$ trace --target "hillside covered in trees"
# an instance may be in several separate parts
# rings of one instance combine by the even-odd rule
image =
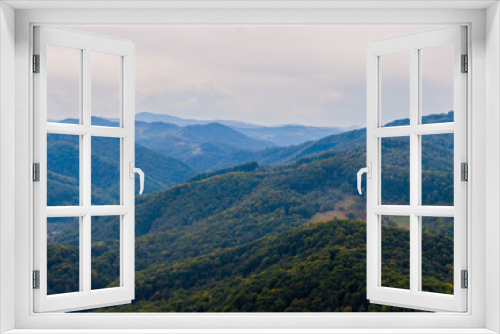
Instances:
[[[397,311],[401,309],[372,305],[366,299],[365,198],[356,194],[356,172],[365,165],[364,130],[356,130],[320,139],[301,148],[281,148],[292,158],[285,164],[266,164],[251,162],[212,172],[203,173],[169,189],[136,197],[136,300],[131,304],[96,311],[167,312],[276,312]],[[426,291],[453,293],[453,223],[445,219],[426,219],[423,223],[425,246],[423,264],[426,276],[423,280]],[[438,205],[453,203],[453,177],[449,162],[453,155],[453,139],[445,135],[439,135],[423,143],[423,202]],[[78,222],[73,220],[65,224],[60,232],[49,236],[49,293],[78,291]],[[93,258],[92,271],[94,289],[118,285],[118,217],[95,217],[92,221]],[[409,275],[409,227],[397,219],[386,219],[383,228],[383,285],[406,288]],[[401,203],[409,200],[409,143],[400,137],[383,141],[382,154],[383,203]]]

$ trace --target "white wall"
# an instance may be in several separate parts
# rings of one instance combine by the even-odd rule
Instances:
[[[54,11],[18,10],[16,18],[17,25],[16,68],[17,78],[16,87],[16,145],[19,149],[16,153],[16,240],[17,302],[16,323],[19,328],[116,328],[129,329],[143,323],[152,328],[193,326],[197,328],[216,328],[265,327],[283,328],[288,327],[305,328],[305,316],[276,316],[271,324],[268,317],[248,316],[205,316],[196,318],[173,315],[168,315],[168,322],[162,317],[132,317],[128,315],[116,315],[112,321],[106,317],[94,317],[89,321],[90,314],[80,317],[70,317],[54,314],[41,317],[28,317],[31,306],[30,276],[32,267],[30,261],[30,193],[31,132],[30,124],[31,110],[29,100],[31,83],[29,79],[30,49],[29,22],[40,22],[51,24],[64,22],[97,23],[107,22],[114,23],[210,23],[231,22],[268,23],[302,23],[319,22],[348,23],[357,22],[374,23],[383,22],[396,23],[417,21],[422,22],[472,23],[473,59],[473,86],[476,92],[472,102],[474,113],[471,129],[474,140],[473,150],[475,157],[470,173],[474,179],[472,219],[478,233],[473,233],[474,245],[471,258],[471,280],[482,283],[468,294],[472,300],[473,317],[444,314],[435,314],[414,326],[419,328],[449,326],[456,328],[472,326],[480,328],[484,327],[485,300],[484,295],[488,296],[488,326],[493,329],[499,328],[499,283],[500,263],[489,267],[488,293],[484,293],[484,226],[486,221],[491,222],[488,247],[494,253],[486,253],[499,261],[500,247],[494,242],[499,240],[500,204],[500,177],[498,169],[500,161],[499,108],[499,30],[498,9],[496,5],[489,10],[488,31],[495,30],[489,39],[489,47],[497,50],[489,56],[489,62],[496,62],[489,72],[488,96],[495,99],[488,102],[488,122],[485,122],[484,35],[486,24],[483,10],[466,11],[454,10],[401,10],[357,10],[257,10],[239,11],[217,10],[153,10],[62,10]],[[311,317],[309,324],[317,328],[327,328],[345,326],[355,326],[359,328],[384,327],[400,328],[415,319],[414,315],[409,316],[379,315],[364,315],[362,320],[338,314],[334,319],[328,315]],[[488,154],[489,172],[493,173],[487,183],[491,211],[485,220],[485,123],[489,125],[487,130],[496,137],[488,143]],[[14,153],[9,148],[14,141],[0,138],[0,183],[12,171],[9,159],[2,161],[2,155],[13,157]],[[13,81],[6,80],[10,85],[0,86],[1,101],[7,103],[13,95]],[[6,278],[2,276],[0,287],[7,298],[2,295],[2,302],[10,300],[12,287],[1,282],[10,283],[11,276]],[[13,263],[4,262],[0,268],[2,272],[13,273]],[[2,190],[12,197],[12,176],[7,187],[2,182]],[[6,308],[0,308],[1,316],[6,320],[10,314],[7,308],[15,306],[6,304]],[[1,233],[13,226],[4,224],[12,221],[12,217],[2,220]],[[11,118],[1,119],[0,132],[10,124]],[[0,255],[9,259],[15,253],[0,249]],[[4,242],[0,237],[2,247],[10,246],[11,239]],[[3,161],[9,161],[9,166],[4,165]],[[5,324],[13,323],[10,318]]]
[[[500,163],[500,68],[499,60],[500,52],[500,21],[499,4],[497,3],[487,8],[486,23],[486,66],[487,70],[486,75],[486,131],[488,140],[486,144],[486,173],[487,177],[486,190],[486,217],[495,223],[486,225],[486,256],[494,258],[486,268],[486,328],[500,333],[500,285],[499,281],[500,273],[500,247],[498,240],[500,233],[500,173],[499,169]]]
[[[15,211],[14,199],[15,191],[14,173],[15,169],[15,152],[14,148],[15,132],[15,106],[14,102],[15,92],[15,11],[9,6],[4,3],[0,3],[0,56],[0,251],[1,255],[0,270],[0,333],[14,328],[15,324],[14,307],[15,296],[14,291],[15,282],[14,277],[14,257],[9,255],[15,254],[14,241],[12,237],[14,233]]]

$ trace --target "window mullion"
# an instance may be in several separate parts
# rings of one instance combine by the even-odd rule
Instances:
[[[83,291],[90,293],[91,289],[91,215],[88,211],[81,220],[83,225],[80,237],[80,246],[82,257],[80,263],[81,270],[83,278]],[[91,134],[90,131],[82,135],[82,157],[80,160],[80,169],[82,172],[81,186],[83,206],[89,208],[91,205]],[[90,49],[87,48],[83,50],[82,73],[82,124],[86,127],[91,127],[91,76]]]
[[[88,129],[91,125],[91,82],[90,53],[89,49],[83,49],[82,92],[82,122],[84,127]],[[90,131],[86,131],[83,135],[82,159],[80,160],[82,173],[83,173],[83,179],[81,183],[82,192],[83,206],[90,207],[91,203],[91,135]]]
[[[420,160],[419,137],[414,130],[417,126],[419,122],[419,67],[418,50],[413,47],[410,51],[410,126],[411,130],[410,137],[410,206],[412,211],[410,215],[410,291],[415,294],[420,288],[420,260],[421,252],[419,238],[420,240],[419,225],[419,217],[415,214],[414,210],[419,204],[419,190],[420,184],[419,180],[420,168]]]
[[[82,283],[83,291],[90,293],[91,289],[91,239],[90,241],[91,233],[91,218],[90,214],[87,214],[80,219],[82,224],[81,228],[80,241],[81,249],[80,253],[82,257],[80,261],[81,274],[82,278]]]
[[[84,230],[84,217],[80,216],[78,217],[79,225],[79,291],[84,291],[85,289],[84,261],[83,261],[85,253],[84,252],[85,247],[83,242]],[[82,167],[84,159],[84,153],[82,149],[84,145],[83,135],[79,135],[79,205],[83,208],[85,204],[83,187],[85,179],[84,178],[84,171]],[[80,106],[79,115],[80,122],[78,128],[83,127],[84,113],[84,93],[84,57],[83,49],[80,52],[80,67],[79,108]],[[48,131],[50,128],[52,124],[48,124]]]

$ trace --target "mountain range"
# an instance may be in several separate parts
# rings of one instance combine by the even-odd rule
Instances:
[[[216,123],[205,121],[186,120],[166,115],[151,115],[140,113],[136,122],[136,143],[164,156],[178,160],[197,172],[212,171],[255,160],[265,163],[276,163],[287,162],[279,155],[287,155],[280,145],[288,145],[298,143],[302,145],[304,141],[322,138],[330,134],[341,132],[342,128],[324,128],[288,125],[280,127],[264,127],[248,124],[229,121],[220,121],[224,123]],[[119,123],[113,120],[92,116],[91,125],[118,127]],[[64,119],[63,123],[78,124],[78,119]],[[158,119],[177,123],[157,122]],[[155,122],[144,122],[139,119],[144,119]],[[276,159],[265,157],[276,156]],[[157,191],[157,187],[149,191]],[[136,158],[138,164],[142,161]]]
[[[365,199],[356,192],[356,171],[365,165],[365,130],[355,130],[279,151],[288,160],[286,164],[273,165],[250,162],[220,170],[199,174],[169,189],[136,197],[136,299],[132,304],[95,310],[99,312],[264,312],[399,311],[403,309],[371,304],[366,300],[366,259],[365,228]],[[423,285],[426,291],[453,293],[453,223],[442,217],[423,221]],[[453,170],[448,163],[453,156],[453,140],[440,135],[423,143],[423,202],[446,205],[453,202]],[[48,267],[50,275],[49,292],[60,293],[77,289],[78,221],[73,221],[60,227],[59,233],[51,235],[48,240],[50,252]],[[116,217],[95,217],[92,222],[93,257],[93,288],[117,286],[119,269],[117,239],[119,224]],[[383,235],[383,285],[406,289],[409,281],[409,228],[393,217],[384,218]],[[391,138],[382,143],[382,192],[384,202],[395,203],[409,200],[408,165],[409,142],[404,138]],[[269,161],[279,161],[268,154]]]
[[[150,123],[136,122],[136,142],[157,152],[180,160],[198,171],[213,170],[218,160],[234,152],[245,150],[255,151],[274,146],[274,144],[268,141],[251,138],[231,128],[221,124],[214,123],[191,125],[180,127],[174,124],[160,123]]]
[[[147,123],[137,122],[137,136],[139,142],[150,147],[136,144],[136,164],[143,169],[148,177],[145,188],[146,193],[164,190],[189,179],[199,172],[222,170],[255,161],[260,165],[279,165],[295,161],[303,157],[312,156],[321,152],[359,147],[365,147],[366,133],[364,129],[354,130],[312,141],[286,147],[273,147],[261,149],[243,149],[250,146],[257,147],[261,144],[229,128],[212,124],[193,128],[180,128],[174,125],[161,123]],[[79,174],[77,161],[79,157],[77,140],[75,136],[61,135],[48,135],[48,149],[49,205],[61,205],[58,199],[66,203],[78,203],[78,182]],[[92,151],[93,177],[93,196],[96,204],[118,200],[118,144],[110,145],[113,139],[101,138],[94,138],[92,142],[94,147]],[[429,151],[428,155],[434,152],[434,157],[422,161],[429,170],[438,164],[450,166],[446,152]],[[422,140],[424,147],[428,141],[439,139],[446,150],[453,146],[453,135],[437,135],[435,139],[424,136]],[[453,120],[453,113],[423,116],[423,122],[431,123]],[[105,119],[93,117],[91,124],[105,126],[117,126],[118,123]],[[392,126],[405,124],[408,120],[397,120],[387,125]],[[176,152],[177,158],[161,153],[165,151]],[[77,123],[75,119],[66,119],[66,123]],[[163,133],[162,129],[170,129],[172,132]],[[199,153],[193,155],[193,147]],[[189,163],[194,164],[198,169],[193,168]],[[107,184],[102,183],[107,179]],[[228,134],[234,134],[233,138]]]
[[[286,164],[308,156],[312,156],[331,150],[342,150],[359,147],[365,147],[366,137],[365,129],[354,130],[297,145],[259,149],[263,144],[222,125],[214,124],[197,125],[182,127],[170,124],[137,122],[136,163],[146,174],[145,194],[167,189],[193,177],[201,171],[219,171],[253,162],[263,165],[277,165]],[[78,184],[79,175],[78,164],[79,154],[77,137],[66,135],[48,135],[48,166],[49,190],[48,201],[49,205],[60,205],[77,204],[79,195]],[[116,139],[95,137],[92,141],[92,155],[93,203],[97,204],[110,203],[118,200],[119,160],[119,148]],[[449,162],[449,149],[453,147],[453,135],[436,135],[431,138],[423,137],[422,141],[424,146],[437,140],[436,145],[442,146],[444,150],[426,150],[428,159],[423,159],[425,169],[435,169],[452,168]],[[452,121],[454,113],[424,116],[422,122]],[[91,124],[105,126],[117,126],[118,123],[105,119],[93,117]],[[406,120],[397,120],[387,125],[392,126],[405,124]],[[63,121],[69,123],[77,123],[73,118]],[[198,170],[190,166],[189,163],[196,165]],[[178,157],[161,153],[165,151]],[[199,153],[193,155],[193,150]]]
[[[162,114],[157,114],[145,112],[136,114],[136,121],[149,122],[149,123],[156,122],[169,123],[182,126],[216,123],[227,126],[252,138],[268,141],[278,146],[282,146],[297,145],[307,141],[319,139],[331,135],[356,129],[356,127],[320,127],[300,125],[290,124],[274,126],[264,126],[229,120],[200,120],[183,118]]]
[[[304,142],[299,145],[292,145],[284,147],[272,147],[261,150],[242,150],[228,154],[220,158],[211,168],[216,170],[252,161],[255,161],[262,165],[277,165],[284,164],[295,161],[301,158],[321,153],[330,150],[338,150],[359,147],[365,147],[366,143],[366,129],[358,129],[339,133],[341,134],[327,136],[318,140]],[[453,111],[452,113],[423,116],[421,121],[425,124],[427,123],[448,122],[453,121]],[[453,147],[453,136],[441,136],[437,135],[432,139],[424,136],[424,142],[435,140],[439,138],[440,144],[449,149]],[[401,119],[389,123],[385,126],[399,126],[409,124],[409,119]]]
[[[180,160],[199,172],[221,169],[235,164],[248,162],[255,159],[263,149],[285,147],[302,144],[308,141],[314,141],[327,136],[340,133],[347,130],[347,128],[325,128],[299,125],[290,125],[267,127],[232,121],[209,121],[184,119],[172,116],[146,113],[138,113],[136,117],[136,142],[157,152]],[[96,117],[95,124],[109,125],[109,120],[99,120]],[[264,155],[273,154],[273,151],[261,153]],[[256,157],[250,159],[246,158],[249,154]]]

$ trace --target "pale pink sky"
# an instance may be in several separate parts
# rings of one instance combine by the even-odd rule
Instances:
[[[187,118],[210,119],[228,119],[267,125],[285,124],[289,123],[324,126],[364,126],[366,119],[366,48],[368,41],[431,28],[424,26],[314,26],[161,26],[127,27],[123,26],[71,27],[75,29],[127,39],[136,43],[136,112],[163,113]],[[452,109],[452,84],[450,56],[453,48],[443,47],[422,60],[424,93],[423,106],[425,114],[446,112]],[[408,108],[407,80],[408,62],[401,56],[391,56],[393,60],[383,62],[384,114],[385,120],[407,116]],[[117,85],[116,62],[102,60],[93,71],[93,109],[96,116],[112,117],[116,115]],[[63,91],[77,80],[54,58],[51,86],[54,91]],[[49,118],[64,118],[68,116],[68,104],[72,103],[70,97],[65,100],[55,97],[49,104]]]

